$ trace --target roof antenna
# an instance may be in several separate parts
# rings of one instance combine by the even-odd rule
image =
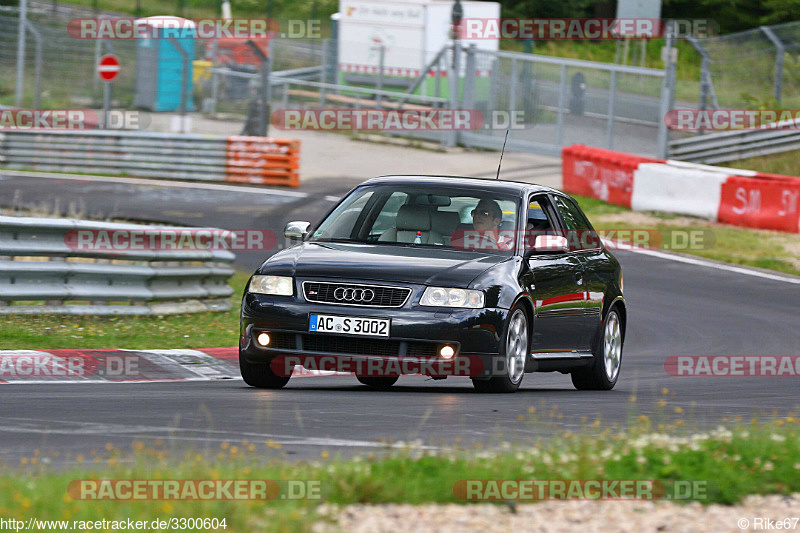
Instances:
[[[505,136],[505,137],[498,167],[497,173],[496,180],[499,180],[500,170],[502,163],[503,156],[508,136],[509,130],[507,129]]]

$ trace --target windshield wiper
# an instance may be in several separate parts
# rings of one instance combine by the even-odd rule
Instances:
[[[317,243],[349,243],[368,244],[366,241],[353,239],[335,238],[329,239],[315,239],[308,242]]]

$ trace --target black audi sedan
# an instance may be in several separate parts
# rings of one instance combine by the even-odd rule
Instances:
[[[402,374],[423,374],[439,379],[451,376],[468,376],[480,392],[515,392],[528,372],[568,372],[577,390],[611,390],[618,381],[627,316],[620,263],[606,248],[575,201],[563,192],[541,186],[506,181],[434,176],[388,176],[368,180],[349,192],[314,228],[307,222],[289,222],[284,235],[299,242],[269,258],[252,276],[243,296],[240,327],[240,369],[246,384],[264,388],[283,388],[296,368],[353,372],[362,383],[375,388],[390,388]]]

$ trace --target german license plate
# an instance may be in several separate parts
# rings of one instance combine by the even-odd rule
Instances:
[[[386,319],[340,316],[311,314],[309,324],[309,332],[345,334],[388,337],[390,329],[390,319]]]

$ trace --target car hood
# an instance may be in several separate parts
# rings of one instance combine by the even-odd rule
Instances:
[[[425,247],[338,243],[304,243],[274,255],[261,266],[259,273],[264,274],[293,276],[303,278],[333,278],[397,282],[430,285],[467,287],[469,283],[492,266],[512,259],[508,256]]]

